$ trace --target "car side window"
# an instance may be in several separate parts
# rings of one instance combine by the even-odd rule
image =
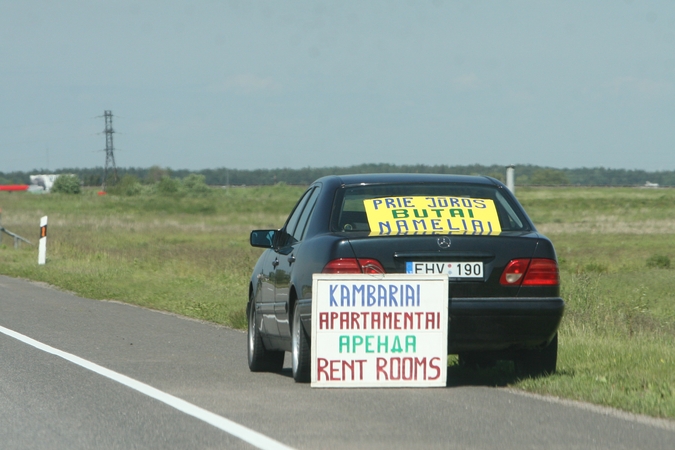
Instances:
[[[320,187],[316,187],[311,194],[305,206],[301,216],[298,222],[294,235],[297,240],[300,241],[304,238],[306,231],[308,222],[310,218],[316,204],[319,195]]]
[[[306,191],[299,201],[291,214],[287,220],[286,224],[282,230],[277,246],[279,248],[291,246],[300,240],[296,236],[296,231],[300,218],[309,199],[314,190],[313,188],[307,191]]]

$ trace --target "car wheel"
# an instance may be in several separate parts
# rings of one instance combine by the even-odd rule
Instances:
[[[557,332],[552,341],[544,349],[526,350],[521,351],[515,361],[515,365],[516,371],[519,376],[530,377],[537,377],[552,374],[556,371],[557,361],[558,339]]]
[[[299,308],[295,307],[293,314],[292,337],[292,371],[293,377],[296,382],[307,382],[310,380],[311,356],[309,344],[305,331],[301,322]]]
[[[261,371],[280,372],[283,367],[284,355],[284,351],[270,351],[265,348],[263,342],[256,324],[256,316],[255,305],[252,301],[249,305],[248,324],[248,363],[249,367],[252,372],[263,372]]]

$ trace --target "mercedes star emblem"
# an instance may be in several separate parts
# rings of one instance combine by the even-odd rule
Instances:
[[[438,246],[443,249],[449,249],[451,245],[451,241],[449,237],[445,236],[437,238],[437,240]]]

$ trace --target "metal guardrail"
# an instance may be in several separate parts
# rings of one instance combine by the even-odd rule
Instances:
[[[20,244],[21,241],[28,243],[28,244],[33,245],[30,241],[0,226],[0,245],[2,242],[2,234],[3,232],[7,234],[12,237],[13,237],[14,241],[14,248],[18,248]]]
[[[2,233],[5,233],[14,239],[14,248],[19,248],[21,241],[22,241],[29,244],[29,245],[33,245],[30,241],[25,238],[21,237],[21,236],[6,229],[0,224],[0,245],[2,242]],[[1,221],[1,216],[2,210],[0,210],[0,219]]]

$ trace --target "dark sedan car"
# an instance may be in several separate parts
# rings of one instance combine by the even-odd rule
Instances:
[[[557,357],[557,330],[563,314],[564,302],[560,297],[557,259],[551,241],[538,232],[514,196],[502,183],[490,177],[417,174],[362,174],[324,177],[314,182],[302,196],[280,230],[254,230],[250,237],[250,245],[266,248],[254,268],[249,286],[248,321],[248,361],[251,371],[278,371],[282,369],[285,350],[292,353],[292,372],[296,381],[309,381],[310,371],[312,277],[314,273],[442,273],[448,275],[449,290],[448,329],[448,353],[459,355],[460,365],[481,366],[502,359],[513,360],[520,374],[537,375],[555,372]]]

